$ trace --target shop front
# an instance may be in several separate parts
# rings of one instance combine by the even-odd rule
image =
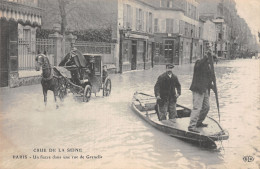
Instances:
[[[155,39],[156,42],[155,47],[155,59],[154,59],[156,64],[172,64],[179,65],[180,63],[180,49],[181,45],[180,44],[180,40],[179,36],[165,35],[159,34],[161,35],[157,35]]]
[[[151,68],[153,64],[152,63],[154,52],[153,53],[154,45],[154,41],[152,37],[147,35],[142,35],[132,32],[122,38],[122,59],[122,63],[121,61],[122,67],[122,72],[134,70],[150,69]]]

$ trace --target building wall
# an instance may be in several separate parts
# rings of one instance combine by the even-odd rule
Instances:
[[[154,12],[155,11],[153,7],[149,6],[138,1],[126,0],[119,0],[118,15],[118,19],[119,27],[124,28],[129,28],[133,31],[144,32],[149,33],[153,33],[153,28],[151,25],[152,30],[150,30],[146,29],[149,24],[149,19],[147,21],[147,13],[149,18],[149,13],[152,14],[152,25],[153,25]],[[137,14],[140,12],[135,10],[139,9],[142,11],[143,14],[142,19],[143,17],[142,24],[142,29],[138,29],[137,23]],[[130,26],[126,26],[124,20],[127,19],[123,16],[126,16],[130,18],[130,22],[131,22]],[[125,11],[124,13],[124,9],[125,5],[128,5],[130,8],[130,13],[126,14],[127,12]],[[130,14],[130,16],[128,15]]]
[[[158,30],[160,30],[155,33],[179,33],[179,21],[183,16],[184,18],[184,16],[183,12],[179,11],[158,10],[155,12],[155,16],[154,18],[158,19]],[[166,20],[169,19],[173,19],[173,28],[172,32],[168,32],[166,31],[167,27],[167,25]]]
[[[216,30],[215,23],[214,23],[210,20],[206,20],[208,21],[205,21],[203,29],[204,30],[203,32],[202,39],[205,40],[212,42],[216,42],[217,38],[216,40],[216,34],[217,36]]]
[[[27,1],[19,0],[2,0],[0,4],[0,18],[1,22],[0,27],[1,34],[0,41],[0,47],[1,51],[0,54],[0,58],[1,68],[4,68],[4,71],[1,70],[0,74],[1,83],[1,87],[6,86],[14,87],[19,86],[19,68],[18,64],[20,59],[28,59],[26,58],[21,58],[18,47],[19,41],[19,30],[23,33],[27,34],[29,32],[24,31],[25,29],[18,29],[18,25],[26,25],[25,28],[28,28],[25,30],[35,30],[35,26],[36,27],[41,25],[41,14],[42,10],[38,6],[38,0],[31,0]],[[33,34],[28,35],[28,39],[31,40],[35,37],[35,33]]]
[[[156,57],[165,57],[163,58],[155,58],[157,64],[168,63],[179,64],[183,64],[193,62],[196,58],[200,57],[200,44],[198,43],[200,23],[198,19],[199,17],[197,9],[198,5],[197,1],[190,0],[192,1],[172,1],[177,3],[177,6],[183,4],[184,4],[184,8],[180,10],[169,8],[168,9],[162,8],[157,9],[155,15],[155,19],[158,20],[158,27],[155,33],[162,37],[162,41],[158,38],[160,44],[162,44],[162,47],[160,51],[160,55],[157,53]],[[172,58],[166,58],[167,48],[166,41],[174,41],[173,48],[169,50],[173,50]],[[173,19],[173,30],[169,31],[169,19]],[[174,6],[175,4],[171,5]],[[196,38],[197,40],[193,39]],[[192,55],[191,53],[192,50]]]

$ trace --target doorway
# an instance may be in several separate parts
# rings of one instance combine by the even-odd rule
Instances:
[[[8,86],[8,57],[9,35],[9,25],[8,21],[0,19],[1,24],[0,25],[0,45],[1,43],[0,50],[0,87],[4,87]]]
[[[131,66],[131,70],[136,70],[136,66],[137,62],[136,64],[137,60],[137,42],[138,41],[134,40],[132,42],[132,51]]]

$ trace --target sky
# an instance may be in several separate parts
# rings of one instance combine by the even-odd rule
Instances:
[[[260,33],[260,0],[234,0],[236,1],[236,5],[237,11],[241,18],[244,18],[248,24],[253,34],[257,36],[257,40],[259,43],[258,34],[258,30]]]

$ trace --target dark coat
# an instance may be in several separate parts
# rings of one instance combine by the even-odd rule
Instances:
[[[176,94],[176,88],[179,95],[181,95],[181,86],[178,79],[176,75],[173,74],[171,78],[170,78],[166,72],[164,73],[158,77],[158,79],[154,87],[154,92],[156,97],[159,96],[160,96],[162,100],[167,100],[172,97],[175,102],[177,101]]]
[[[207,58],[202,58],[204,59],[198,60],[196,62],[194,68],[194,72],[191,87],[190,85],[190,90],[193,91],[201,93],[205,92],[206,90],[210,90],[210,89],[212,86],[213,78],[211,69]]]
[[[88,66],[87,62],[81,52],[77,50],[73,50],[75,51],[72,51],[66,55],[60,63],[59,66],[67,66],[65,65],[68,61],[72,60],[77,67],[86,67]]]

